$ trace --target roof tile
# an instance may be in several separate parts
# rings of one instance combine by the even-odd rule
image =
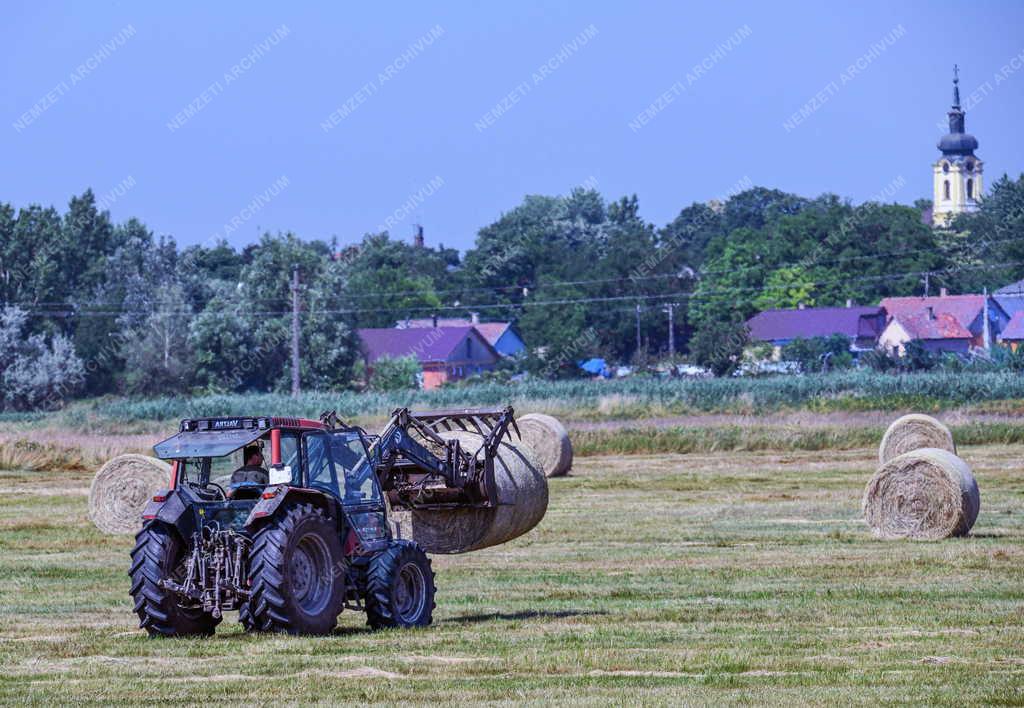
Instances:
[[[900,314],[894,318],[913,339],[926,340],[949,339],[971,339],[973,336],[967,328],[961,325],[953,315],[947,312],[936,313],[933,317],[929,312],[917,312],[910,314]]]
[[[893,297],[883,299],[880,304],[884,307],[890,317],[909,317],[927,313],[929,306],[935,314],[946,313],[952,315],[962,327],[969,330],[972,325],[979,317],[984,306],[985,295],[947,295],[943,296],[921,297]]]

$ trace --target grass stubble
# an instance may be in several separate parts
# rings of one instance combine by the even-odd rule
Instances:
[[[435,556],[439,594],[434,627],[415,631],[367,632],[361,614],[343,613],[337,633],[327,638],[245,635],[230,614],[211,640],[150,640],[137,628],[127,595],[128,538],[102,536],[86,519],[87,471],[1,471],[0,483],[0,701],[100,704],[149,701],[214,702],[457,702],[650,704],[839,703],[1021,704],[1024,700],[1024,479],[1017,447],[990,445],[963,447],[981,486],[982,511],[971,537],[931,543],[873,541],[860,518],[860,494],[875,465],[875,450],[743,451],[579,456],[570,477],[551,480],[551,506],[539,528],[507,545],[461,556]]]

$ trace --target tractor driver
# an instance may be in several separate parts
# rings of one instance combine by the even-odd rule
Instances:
[[[260,446],[255,444],[246,446],[243,450],[243,466],[235,470],[231,477],[230,483],[232,487],[246,483],[260,485],[267,485],[269,481],[269,474],[267,469],[263,467],[263,458]]]

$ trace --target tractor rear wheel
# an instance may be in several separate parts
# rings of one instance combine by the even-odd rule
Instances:
[[[148,522],[136,536],[136,545],[131,553],[131,567],[129,573],[132,582],[130,593],[134,600],[134,610],[140,618],[140,627],[146,629],[150,636],[169,636],[212,635],[221,620],[198,608],[183,607],[175,594],[160,585],[160,580],[171,579],[180,584],[184,580],[187,557],[187,548],[176,532],[159,522]]]
[[[389,547],[372,558],[367,575],[367,588],[365,602],[369,626],[375,628],[428,626],[432,621],[432,611],[435,607],[434,598],[436,589],[430,560],[421,547],[409,540],[395,540]]]
[[[250,555],[250,598],[240,607],[239,618],[246,629],[252,631],[276,631],[294,634],[328,634],[335,628],[345,595],[346,566],[342,548],[336,527],[321,510],[310,504],[286,503],[269,522],[256,533]]]

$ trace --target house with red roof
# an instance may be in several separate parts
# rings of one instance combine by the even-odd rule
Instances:
[[[947,312],[936,312],[932,310],[923,312],[902,313],[890,319],[888,324],[879,339],[879,346],[887,351],[895,351],[901,356],[905,353],[905,345],[912,340],[920,342],[926,350],[937,353],[948,352],[965,354],[969,352],[974,335],[959,323],[955,316]]]
[[[464,327],[469,326],[475,327],[488,341],[500,355],[505,357],[518,355],[526,350],[525,344],[511,322],[481,322],[477,314],[473,312],[470,319],[460,318],[427,318],[402,320],[396,323],[396,328],[430,328],[442,326]]]
[[[438,326],[421,328],[366,328],[357,330],[368,371],[372,374],[374,363],[383,357],[396,358],[415,356],[422,368],[422,388],[427,389],[436,388],[447,382],[458,380],[493,369],[501,357],[487,339],[474,326]]]
[[[988,295],[948,295],[943,288],[939,296],[892,297],[883,299],[880,304],[887,312],[887,325],[879,343],[889,349],[902,350],[903,344],[910,339],[919,339],[930,351],[966,353],[972,347],[989,348],[1008,324],[1010,317],[995,299]],[[964,337],[965,331],[970,337]]]

